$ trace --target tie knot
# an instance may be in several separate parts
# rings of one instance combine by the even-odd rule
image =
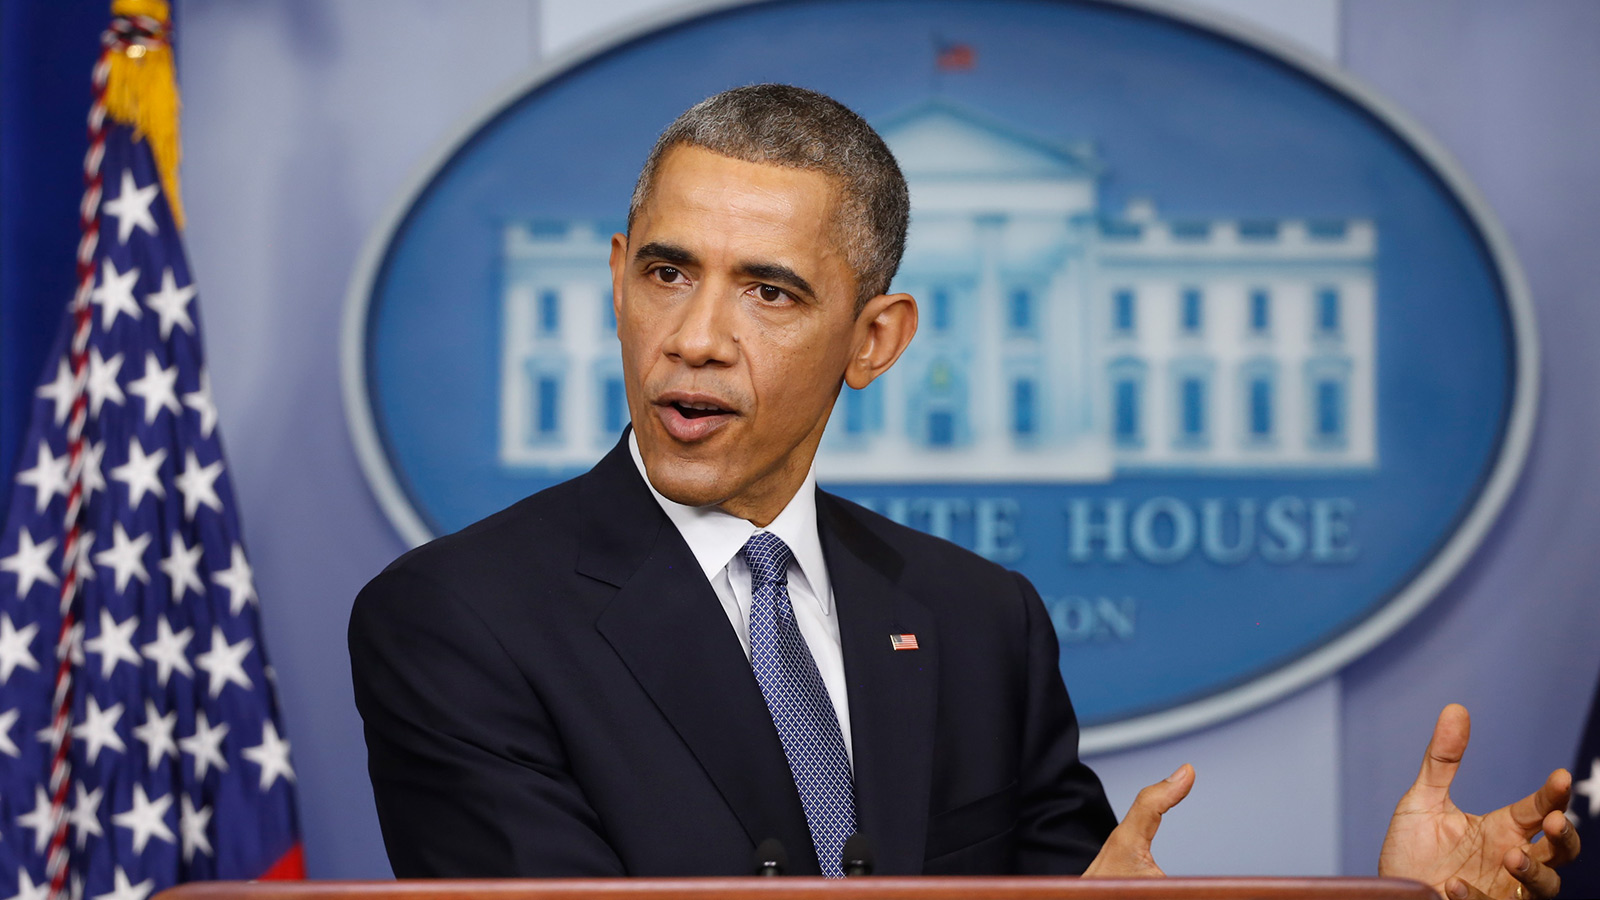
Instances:
[[[759,532],[752,535],[740,551],[740,555],[751,570],[753,583],[785,583],[787,569],[793,557],[789,547],[777,536],[769,532]]]

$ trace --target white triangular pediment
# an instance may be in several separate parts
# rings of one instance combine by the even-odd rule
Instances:
[[[1093,177],[1099,167],[1091,155],[1081,149],[1056,146],[944,101],[931,101],[885,121],[879,129],[909,181],[921,178],[999,179],[1087,179]]]

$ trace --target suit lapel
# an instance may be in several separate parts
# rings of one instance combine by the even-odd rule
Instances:
[[[769,713],[748,662],[722,608],[691,551],[650,494],[633,463],[625,440],[586,476],[581,491],[579,572],[619,588],[597,620],[598,629],[707,773],[754,843],[776,837],[790,850],[791,869],[798,874],[818,873],[799,797]]]
[[[919,874],[923,864],[929,807],[936,699],[938,641],[932,612],[897,586],[902,557],[849,514],[836,498],[818,492],[819,524],[838,611],[850,712],[856,788],[857,830],[869,836],[875,845],[879,874]],[[890,634],[915,634],[919,650],[893,650]]]

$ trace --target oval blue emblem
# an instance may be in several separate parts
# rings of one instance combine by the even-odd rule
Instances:
[[[867,390],[842,395],[817,464],[826,488],[1025,573],[1043,594],[1062,642],[1061,667],[1086,728],[1085,750],[1103,751],[1177,734],[1248,710],[1332,672],[1410,619],[1466,561],[1516,482],[1535,413],[1537,359],[1530,303],[1506,241],[1480,200],[1440,150],[1401,114],[1326,64],[1216,23],[1133,3],[961,0],[922,5],[884,0],[799,1],[713,7],[650,25],[542,70],[465,129],[374,239],[350,291],[344,387],[353,436],[377,496],[403,537],[415,543],[452,530],[586,469],[614,444],[627,419],[606,267],[609,235],[621,229],[634,177],[657,133],[683,108],[731,85],[777,80],[825,91],[868,117],[896,152],[912,188],[913,224],[897,287],[919,298],[922,330],[895,369]]]

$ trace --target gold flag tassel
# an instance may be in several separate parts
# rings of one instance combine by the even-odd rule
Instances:
[[[120,39],[111,45],[104,103],[109,118],[133,127],[135,139],[145,139],[152,152],[172,216],[181,230],[185,222],[179,190],[178,169],[181,156],[179,125],[180,106],[169,34],[170,12],[167,0],[112,0],[111,13],[130,28],[114,28]]]

